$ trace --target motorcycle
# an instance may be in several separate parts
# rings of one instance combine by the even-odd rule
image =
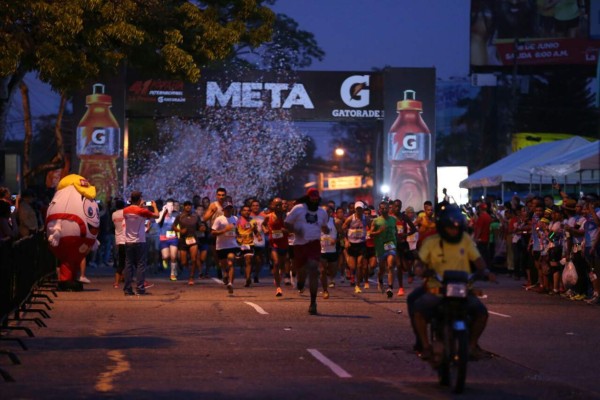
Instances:
[[[437,309],[435,314],[428,326],[433,352],[432,366],[437,370],[440,385],[451,386],[455,393],[462,393],[465,385],[469,355],[469,323],[467,311],[467,298],[469,291],[469,284],[472,280],[467,272],[461,271],[445,271],[442,279],[435,277],[441,284],[439,293],[443,298]]]

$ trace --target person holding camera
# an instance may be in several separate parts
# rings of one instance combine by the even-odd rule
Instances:
[[[143,202],[141,191],[132,191],[130,198],[130,205],[124,208],[123,215],[125,222],[125,241],[126,263],[124,271],[124,296],[143,295],[147,294],[145,282],[145,272],[147,264],[147,260],[148,250],[146,242],[146,220],[159,218],[159,213],[155,201],[151,201],[150,204],[152,211],[146,207],[142,206]],[[133,292],[132,285],[134,271],[136,276],[136,293]]]

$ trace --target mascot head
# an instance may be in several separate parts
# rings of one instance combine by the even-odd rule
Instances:
[[[95,202],[96,190],[86,179],[81,176],[74,174],[62,178],[57,187],[57,191],[54,196],[48,210],[47,219],[49,223],[54,220],[63,220],[61,237],[74,236],[84,237],[90,239],[95,239],[99,230],[100,221],[98,204]],[[64,223],[68,221],[72,223]]]

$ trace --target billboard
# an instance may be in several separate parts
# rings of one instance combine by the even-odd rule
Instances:
[[[124,77],[121,75],[111,79],[99,80],[90,84],[84,91],[73,97],[73,110],[74,120],[78,122],[76,128],[75,153],[77,157],[73,162],[74,172],[86,178],[90,183],[96,187],[96,199],[103,202],[107,202],[121,193],[119,184],[123,163],[123,136],[125,123],[124,82]],[[50,181],[57,178],[49,177]]]
[[[400,199],[405,207],[411,206],[418,210],[422,208],[425,200],[433,201],[436,175],[435,160],[435,68],[389,68],[384,71],[385,130],[384,135],[384,182],[389,188],[389,196],[393,199]]]
[[[131,189],[120,187],[124,184],[144,189],[144,193],[156,193],[154,198],[165,198],[161,191],[180,190],[213,193],[212,186],[238,181],[230,176],[237,170],[246,171],[245,157],[262,155],[265,147],[271,149],[268,160],[276,171],[269,175],[279,177],[276,173],[290,171],[290,163],[304,164],[306,160],[297,160],[287,149],[316,162],[308,168],[312,173],[326,172],[335,177],[361,175],[361,189],[370,190],[369,178],[382,179],[392,188],[390,195],[420,210],[424,200],[434,200],[435,172],[434,148],[435,118],[435,70],[431,68],[391,68],[381,71],[301,71],[282,73],[267,71],[250,71],[234,74],[229,71],[203,71],[201,79],[193,84],[171,79],[141,75],[131,70],[111,81],[94,82],[74,99],[74,115],[78,123],[74,167],[96,186],[103,200]],[[301,136],[312,136],[312,124],[321,122],[336,128],[321,129],[314,142],[317,148],[331,146],[331,140],[349,141],[346,146],[357,151],[344,161],[334,160],[341,170],[327,170],[322,164],[330,161],[316,149],[307,156],[300,147]],[[422,126],[394,122],[398,116],[418,115]],[[260,179],[252,180],[266,188],[261,181],[271,169],[262,166]],[[174,171],[186,173],[188,177],[174,178]],[[221,146],[228,150],[221,153],[208,150]],[[186,164],[186,168],[173,168],[174,163]],[[248,141],[257,142],[261,146],[248,146]],[[279,150],[271,146],[273,141],[279,143]],[[398,113],[397,105],[402,104],[402,111]],[[90,108],[97,111],[89,115]]]
[[[576,0],[562,0],[558,1],[542,0],[472,0],[471,5],[470,34],[470,65],[476,69],[477,67],[541,65],[596,65],[600,41],[590,39],[590,31],[596,31],[595,19],[590,19],[590,2],[583,2]]]
[[[141,77],[132,72],[128,74],[127,93],[127,117],[162,117],[175,116],[188,117],[201,117],[206,108],[251,109],[265,108],[286,111],[293,120],[334,121],[361,119],[383,119],[383,86],[381,73],[357,72],[295,72],[284,74],[265,71],[250,71],[233,76],[222,71],[205,70],[202,74],[200,81],[194,84],[171,80]]]

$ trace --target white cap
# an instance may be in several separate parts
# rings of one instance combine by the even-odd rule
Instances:
[[[363,202],[360,201],[356,201],[354,205],[355,209],[357,208],[361,208],[364,209],[365,207]]]

